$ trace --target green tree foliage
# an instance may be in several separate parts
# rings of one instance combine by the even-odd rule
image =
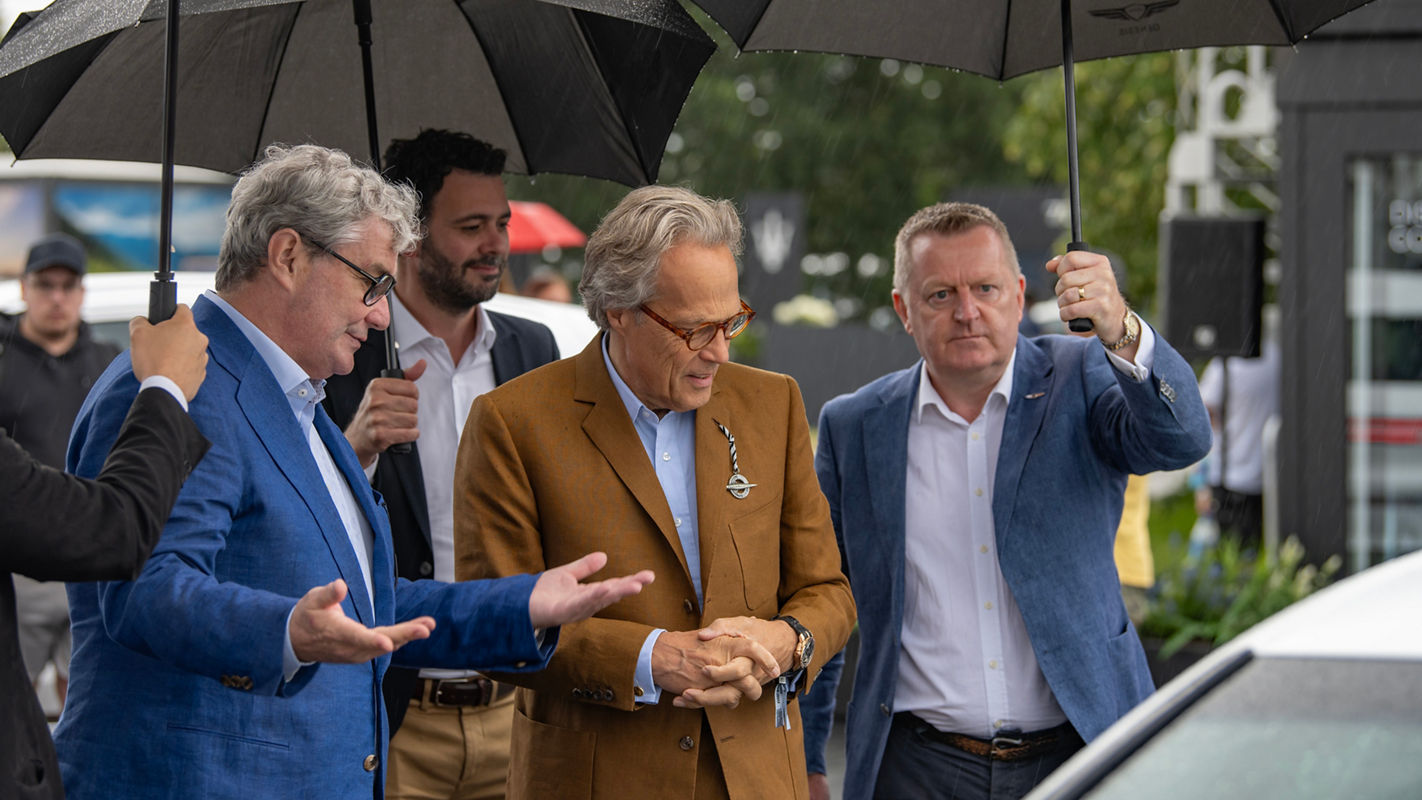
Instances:
[[[1163,205],[1169,150],[1174,141],[1176,102],[1173,55],[1161,53],[1083,63],[1076,66],[1079,158],[1083,238],[1090,244],[1120,254],[1128,269],[1127,291],[1136,304],[1146,308],[1155,295],[1158,253],[1158,218]],[[1032,178],[1067,185],[1065,99],[1060,70],[1018,78],[1023,85],[1022,103],[1007,128],[1002,151],[1006,159],[1021,165]]]
[[[806,279],[807,288],[827,298],[848,298],[857,317],[888,305],[894,233],[910,213],[963,187],[1066,183],[1061,72],[1055,70],[1002,83],[975,75],[892,61],[810,53],[737,53],[724,38],[687,99],[661,165],[660,180],[741,203],[748,192],[802,191],[809,219],[808,252],[845,254],[841,262],[857,266],[863,254],[878,255],[877,269],[852,268]],[[1079,66],[1084,210],[1088,240],[1121,252],[1131,266],[1135,295],[1149,297],[1154,285],[1155,220],[1161,204],[1174,94],[1168,55]],[[510,181],[511,196],[549,202],[588,232],[628,189],[608,182],[548,175]]]

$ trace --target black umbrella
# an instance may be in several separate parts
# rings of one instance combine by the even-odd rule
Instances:
[[[312,142],[357,153],[378,148],[378,135],[408,137],[429,126],[467,131],[507,151],[509,171],[572,173],[638,185],[655,180],[667,137],[696,76],[715,46],[673,0],[363,0],[183,0],[174,87],[180,119],[169,161],[237,173],[255,160],[266,144]],[[19,158],[70,157],[144,161],[163,161],[163,79],[166,26],[159,23],[174,10],[163,0],[58,0],[9,35],[0,50],[0,130]],[[369,6],[370,16],[361,20],[360,5]],[[363,48],[371,66],[362,70]]]
[[[1323,24],[1371,0],[1075,0],[881,0],[693,0],[727,31],[742,51],[802,50],[905,60],[958,69],[1002,80],[1045,68],[1063,66],[1066,100],[1071,250],[1087,250],[1081,231],[1076,139],[1074,61],[1203,46],[1295,44]],[[1090,320],[1072,320],[1073,331],[1091,330]]]

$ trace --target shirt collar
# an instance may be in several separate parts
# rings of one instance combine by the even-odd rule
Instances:
[[[248,340],[270,370],[280,388],[286,396],[294,414],[301,423],[310,423],[314,416],[314,406],[324,398],[324,379],[313,381],[295,361],[259,328],[213,290],[208,290],[203,294],[226,314]]]
[[[654,412],[646,407],[625,382],[621,377],[610,360],[608,340],[611,333],[604,333],[602,339],[602,350],[605,366],[617,392],[632,420],[645,419],[655,424],[660,420]]]
[[[952,411],[932,385],[927,369],[927,363],[925,359],[920,365],[919,389],[914,408],[914,423],[921,423],[925,411],[931,407],[936,408],[942,416],[950,420],[965,422],[961,416]],[[1015,346],[1004,372],[990,393],[985,405],[992,403],[994,397],[1000,398],[1004,408],[1011,397],[1016,356]]]
[[[391,315],[391,326],[398,350],[416,347],[427,340],[436,340],[435,336],[429,332],[399,300],[396,291],[386,295],[390,303]],[[497,334],[485,309],[481,303],[475,306],[477,330],[476,339],[470,344],[474,354],[491,351]]]

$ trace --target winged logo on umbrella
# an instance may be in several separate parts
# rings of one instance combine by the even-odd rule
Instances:
[[[1088,12],[1093,16],[1109,19],[1132,21],[1138,21],[1162,12],[1167,9],[1179,4],[1180,0],[1160,0],[1159,2],[1149,3],[1137,3],[1117,8],[1093,10]]]

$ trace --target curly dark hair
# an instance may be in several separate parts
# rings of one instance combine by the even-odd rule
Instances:
[[[482,175],[500,175],[505,167],[506,152],[466,133],[435,129],[424,129],[413,139],[394,139],[385,151],[383,175],[391,182],[410,184],[419,195],[419,217],[422,223],[428,219],[429,203],[441,188],[445,177],[455,168]]]

